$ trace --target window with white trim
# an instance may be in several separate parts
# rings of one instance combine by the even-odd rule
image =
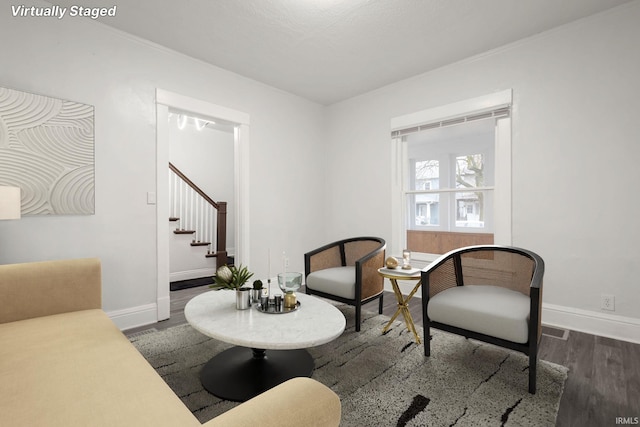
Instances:
[[[411,249],[414,258],[428,260],[455,247],[481,243],[511,244],[511,131],[510,116],[512,93],[505,91],[399,117],[392,119],[392,206],[393,233],[389,252],[397,254],[406,248]],[[429,251],[422,251],[420,241],[432,243],[437,242],[441,247],[429,246]]]
[[[494,178],[494,155],[495,123],[489,120],[478,122],[471,122],[445,128],[413,133],[403,137],[403,143],[407,144],[408,181],[404,189],[405,199],[407,203],[407,228],[417,230],[462,231],[472,231],[478,233],[493,233],[493,211],[492,198]]]

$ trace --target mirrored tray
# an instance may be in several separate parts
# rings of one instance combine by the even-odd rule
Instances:
[[[269,305],[266,310],[264,310],[261,304],[257,304],[256,309],[257,307],[257,310],[264,313],[273,314],[279,314],[290,313],[298,310],[300,306],[300,301],[297,301],[296,306],[292,308],[285,308],[283,303],[282,306],[282,310],[276,310],[276,306],[274,305]]]

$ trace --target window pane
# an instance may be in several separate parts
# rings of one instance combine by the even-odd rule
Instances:
[[[434,160],[415,161],[414,181],[413,190],[430,190],[439,188],[439,161]]]
[[[420,132],[403,137],[406,149],[405,164],[410,167],[406,174],[405,200],[406,206],[404,222],[406,229],[425,233],[454,232],[476,234],[491,233],[493,225],[492,212],[493,201],[491,189],[494,185],[495,121],[489,120],[484,122],[468,123]]]
[[[439,209],[440,203],[439,204],[440,194],[422,194],[415,196],[415,202],[414,206],[410,207],[410,212],[415,212],[413,225],[420,226],[436,226],[440,225],[440,213]]]
[[[456,174],[455,178],[456,182],[456,188],[471,188],[484,186],[484,161],[482,154],[474,154],[470,155],[456,156]]]
[[[470,192],[457,192],[455,201],[456,205],[456,227],[484,228],[484,192]]]

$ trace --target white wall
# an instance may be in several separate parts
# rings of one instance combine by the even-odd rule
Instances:
[[[638,288],[640,273],[640,229],[635,218],[640,206],[632,179],[640,153],[640,122],[637,118],[640,107],[640,48],[640,2],[637,1],[587,19],[334,105],[328,108],[329,132],[327,154],[331,160],[325,189],[329,201],[327,214],[329,238],[372,233],[390,240],[391,229],[390,182],[390,144],[389,131],[391,118],[511,88],[514,96],[512,127],[513,195],[513,244],[537,251],[546,260],[543,321],[640,341],[640,294]],[[600,311],[601,293],[615,294],[616,312]]]
[[[325,191],[319,178],[323,173],[324,111],[321,106],[253,81],[134,38],[87,19],[66,17],[62,20],[41,18],[14,18],[5,9],[0,15],[0,37],[7,42],[0,57],[0,86],[78,101],[95,107],[96,215],[86,216],[24,217],[20,221],[0,221],[0,263],[6,263],[91,256],[101,257],[103,264],[103,308],[119,320],[120,327],[132,326],[139,311],[152,312],[156,301],[156,205],[147,205],[147,193],[156,191],[155,174],[156,156],[155,89],[160,88],[245,112],[251,116],[250,168],[250,260],[244,260],[259,277],[266,277],[268,248],[276,254],[286,250],[291,256],[291,269],[303,269],[302,253],[309,248],[305,242],[322,240],[324,226],[320,199]]]

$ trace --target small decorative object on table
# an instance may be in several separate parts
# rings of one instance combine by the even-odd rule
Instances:
[[[286,308],[290,309],[296,307],[297,299],[296,294],[293,292],[287,292],[284,296],[284,308]]]
[[[403,264],[402,269],[406,270],[410,270],[412,268],[410,264],[411,257],[411,253],[410,250],[406,249],[404,249],[403,252]]]
[[[263,283],[262,281],[258,279],[253,282],[253,288],[251,292],[251,300],[252,304],[255,303],[259,303],[262,293]]]
[[[238,267],[225,265],[218,268],[214,280],[214,284],[209,287],[217,290],[224,289],[231,289],[236,291],[236,309],[242,310],[247,309],[251,306],[251,288],[243,286],[254,275],[248,269],[248,268],[241,265]]]
[[[302,281],[302,273],[290,272],[286,272],[278,275],[279,286],[284,293],[284,308],[289,309],[295,309],[297,306],[297,298],[295,292],[301,287]]]
[[[240,288],[236,289],[236,309],[241,310],[245,310],[251,308],[251,288],[245,287]]]
[[[289,313],[295,311],[300,307],[300,303],[297,299],[295,292],[297,290],[301,287],[302,281],[302,273],[287,272],[278,274],[278,284],[284,295],[277,294],[269,297],[268,304],[260,304],[258,307],[258,311],[266,313],[274,314]]]
[[[269,297],[265,295],[261,295],[260,298],[260,303],[259,308],[265,309],[268,307],[269,301]]]
[[[278,273],[278,284],[283,293],[291,292],[295,292],[301,287],[302,281],[302,273],[294,272],[287,272],[283,273]]]
[[[294,308],[296,305],[296,297],[295,292],[301,287],[302,281],[302,273],[292,272],[287,272],[278,274],[278,283],[280,288],[285,295],[284,300],[285,298],[284,304],[285,308]]]
[[[262,305],[263,304],[257,305],[257,310],[260,312],[270,314],[282,314],[294,312],[300,308],[301,304],[298,300],[293,307],[286,307],[283,301],[282,295],[279,294],[274,297],[269,299],[269,303]],[[286,299],[286,293],[285,296]],[[279,299],[279,301],[276,300]]]
[[[262,296],[267,296],[265,297],[269,298],[271,291],[271,279],[270,277],[267,281],[267,286],[263,288]]]
[[[388,269],[394,269],[398,267],[398,261],[395,257],[391,256],[386,259],[385,264]]]

